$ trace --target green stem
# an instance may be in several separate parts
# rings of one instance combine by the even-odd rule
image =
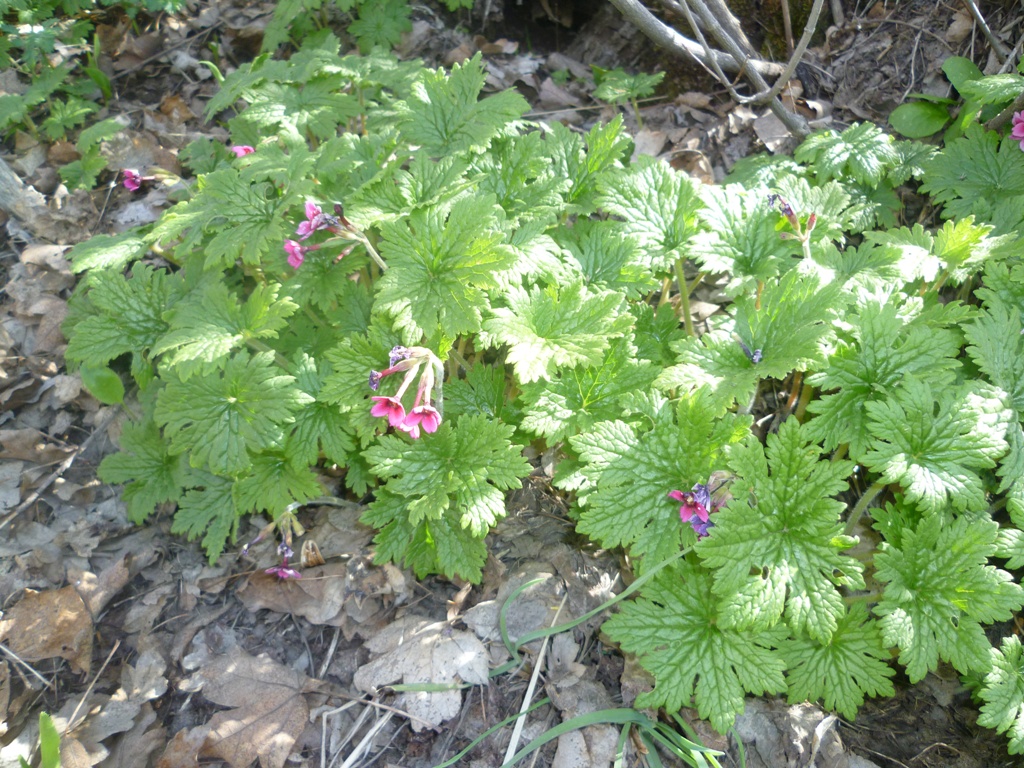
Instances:
[[[874,482],[860,498],[851,513],[846,525],[845,532],[847,536],[852,534],[864,513],[886,485],[881,479]]]
[[[382,273],[387,270],[387,265],[370,242],[368,237],[364,235],[360,238],[360,241],[365,247],[372,260],[378,265]]]
[[[812,396],[813,391],[813,387],[805,381],[802,388],[800,398],[794,412],[794,416],[798,422],[803,423],[807,406]]]
[[[290,369],[290,362],[282,355],[260,340],[252,338],[247,338],[246,342],[249,347],[260,352],[273,352],[276,364],[286,370]]]
[[[683,259],[678,259],[675,264],[675,271],[679,287],[680,305],[679,311],[682,318],[687,335],[691,337],[695,335],[690,309],[689,296],[689,287],[684,275],[684,264]]]
[[[631,103],[634,110],[634,114],[636,119],[639,130],[643,130],[643,123],[639,108],[638,102],[636,97],[631,97]]]

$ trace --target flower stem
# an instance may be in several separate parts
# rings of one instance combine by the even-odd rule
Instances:
[[[813,387],[805,381],[803,385],[798,403],[794,415],[798,422],[803,423],[807,406],[812,396],[813,391]]]
[[[382,273],[387,270],[387,265],[370,242],[368,237],[361,235],[360,240],[365,247],[372,260],[378,265]]]
[[[851,513],[846,525],[845,531],[846,535],[851,535],[864,513],[886,485],[881,479],[873,483],[861,496]]]
[[[685,277],[683,259],[679,258],[675,264],[675,268],[679,289],[680,303],[679,312],[682,318],[687,335],[691,337],[695,335],[690,309],[689,298],[689,287]]]

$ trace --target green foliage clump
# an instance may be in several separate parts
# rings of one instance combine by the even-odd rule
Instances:
[[[383,53],[341,55],[338,39],[321,33],[286,62],[262,57],[225,80],[211,115],[240,100],[249,105],[228,121],[234,143],[254,145],[255,153],[225,160],[200,142],[185,153],[198,174],[188,199],[171,207],[157,224],[78,245],[70,257],[84,277],[71,305],[67,358],[132,410],[118,453],[103,460],[100,477],[124,485],[129,514],[138,523],[173,507],[173,530],[201,540],[212,560],[225,551],[243,515],[263,512],[288,529],[296,508],[326,492],[324,466],[345,479],[332,493],[370,497],[363,520],[377,529],[377,556],[428,573],[479,580],[486,555],[485,535],[506,514],[505,495],[532,471],[523,448],[552,460],[555,485],[571,497],[577,530],[602,546],[625,548],[645,582],[637,598],[606,623],[606,632],[655,676],[641,706],[694,707],[720,731],[729,727],[748,693],[818,700],[851,719],[866,697],[892,695],[893,657],[915,681],[944,661],[978,682],[985,723],[1010,732],[1015,752],[1024,704],[1019,643],[992,648],[984,628],[1024,607],[1024,592],[1006,569],[1024,565],[1024,275],[1017,143],[973,126],[941,149],[896,140],[864,124],[808,138],[791,159],[748,159],[720,186],[706,187],[652,159],[633,161],[620,118],[582,134],[524,121],[527,104],[513,92],[485,96],[480,56],[448,72],[399,63]],[[693,270],[720,275],[730,304],[698,335],[688,322]],[[898,187],[914,177],[941,207],[944,223],[905,225]]]

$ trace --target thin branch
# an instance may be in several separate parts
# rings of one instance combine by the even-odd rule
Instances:
[[[713,29],[717,26],[716,36],[729,54],[745,64],[749,62],[738,44],[724,32],[711,12],[702,0],[688,0],[701,18]],[[786,109],[777,97],[768,102],[769,108],[793,135],[802,138],[810,134],[810,129],[806,121],[800,116]],[[744,68],[751,83],[758,92],[771,93],[770,89],[760,72],[751,68]],[[817,0],[817,6],[819,13],[821,0]]]
[[[775,99],[793,76],[812,39],[825,0],[815,0],[801,38],[792,55],[783,74],[779,77],[770,91],[762,97],[758,95],[754,97],[756,103],[764,103]]]
[[[980,28],[983,34],[989,42],[997,56],[1003,61],[1007,59],[1010,53],[1006,47],[994,34],[986,22],[974,0],[961,0],[967,8]]]
[[[633,24],[646,36],[654,42],[680,55],[690,57],[705,66],[711,66],[704,49],[696,42],[682,35],[657,18],[637,0],[609,0],[628,21]],[[723,52],[713,52],[713,58],[720,68],[726,72],[739,73],[745,66],[747,71],[753,71],[765,76],[776,76],[784,70],[780,64],[742,57],[743,62]]]

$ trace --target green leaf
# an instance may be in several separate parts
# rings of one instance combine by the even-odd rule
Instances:
[[[76,245],[68,252],[67,257],[71,262],[72,272],[79,273],[89,270],[108,269],[119,272],[133,261],[145,255],[149,242],[146,238],[142,237],[133,229],[117,235],[97,235]]]
[[[400,43],[403,33],[411,31],[412,25],[409,19],[411,8],[404,0],[364,0],[360,6],[358,19],[349,25],[348,32],[358,40],[360,53],[367,54],[376,46],[390,48]]]
[[[858,709],[864,704],[865,695],[893,697],[896,693],[890,679],[896,672],[889,665],[889,652],[882,642],[881,632],[876,622],[870,619],[863,603],[853,603],[847,614],[839,619],[836,629],[828,643],[823,644],[802,636],[784,640],[779,647],[787,663],[788,700],[791,705],[806,701],[822,700],[826,709],[834,710],[849,720],[854,720]]]
[[[620,232],[613,223],[579,218],[571,228],[561,228],[555,232],[556,241],[567,253],[569,263],[573,270],[581,273],[587,286],[593,288],[620,291],[629,298],[638,298],[658,285],[648,267],[636,241]]]
[[[959,90],[960,86],[970,81],[982,78],[983,74],[974,62],[970,59],[958,56],[953,56],[946,58],[942,65],[942,70],[952,85]]]
[[[538,132],[492,141],[490,149],[473,163],[473,171],[481,191],[495,196],[499,205],[504,209],[509,227],[517,227],[521,222],[540,221],[553,224],[557,213],[563,208],[563,195],[570,189],[571,180],[557,175],[546,150],[551,146]]]
[[[622,421],[603,422],[569,440],[585,465],[582,470],[587,482],[594,488],[587,498],[576,530],[599,541],[606,547],[626,546],[634,556],[642,555],[651,563],[664,559],[695,540],[693,530],[679,521],[678,506],[667,497],[672,490],[689,490],[696,482],[706,483],[712,472],[723,468],[725,447],[739,441],[749,430],[750,418],[725,413],[704,390],[683,398],[674,409],[666,407],[651,429],[634,428]]]
[[[698,339],[688,338],[677,344],[680,364],[664,370],[655,383],[663,389],[686,389],[698,386],[708,386],[728,405],[734,398],[745,403],[753,393],[759,378],[770,377],[783,379],[793,370],[803,371],[821,365],[826,358],[825,343],[831,332],[830,323],[841,305],[841,286],[834,283],[822,286],[815,276],[792,269],[776,283],[767,285],[758,303],[755,297],[746,296],[737,300],[734,333],[752,353],[760,352],[761,358],[756,364],[745,354],[739,342],[730,335],[720,331],[706,334]]]
[[[40,768],[60,768],[61,764],[60,749],[60,735],[50,715],[42,711],[39,715]]]
[[[98,147],[93,146],[83,152],[81,158],[61,166],[59,173],[62,180],[70,189],[83,189],[90,190],[95,186],[99,173],[107,168],[107,159],[101,155]]]
[[[767,201],[767,190],[757,188],[748,191],[737,183],[724,186],[705,186],[701,191],[705,207],[698,211],[698,217],[707,228],[693,238],[689,253],[708,272],[726,272],[730,278],[725,290],[730,295],[736,295],[786,271],[795,265],[795,258],[801,251],[800,244],[794,240],[781,240],[777,229],[778,213]]]
[[[593,93],[594,98],[611,103],[617,104],[651,95],[658,84],[666,77],[664,71],[648,75],[643,73],[631,75],[619,68],[608,71],[593,66],[597,86]]]
[[[506,377],[504,367],[483,364],[479,359],[465,373],[465,379],[452,379],[445,384],[444,393],[445,416],[457,416],[465,414],[479,414],[494,420],[500,420],[506,423],[515,423],[513,404],[506,398]]]
[[[480,330],[483,310],[489,305],[484,289],[497,287],[496,273],[513,265],[514,253],[503,243],[504,235],[499,227],[498,209],[492,197],[465,196],[456,201],[449,211],[439,207],[415,211],[406,220],[383,225],[381,252],[389,267],[378,282],[377,306],[397,317],[399,326],[416,336],[430,336],[440,331],[451,337]]]
[[[812,167],[817,178],[822,183],[832,179],[850,178],[871,188],[877,187],[886,175],[889,168],[897,163],[900,158],[894,146],[894,140],[872,123],[859,123],[851,126],[839,134],[831,130],[822,132],[807,138],[795,151],[794,157],[797,161]]]
[[[113,371],[106,365],[100,365],[84,363],[79,370],[83,384],[90,393],[103,404],[108,405],[123,403],[125,391],[123,383],[119,375]]]
[[[948,109],[944,105],[922,101],[900,104],[889,116],[889,122],[896,131],[909,138],[915,139],[928,137],[942,130],[950,118]]]
[[[1002,140],[996,132],[986,131],[978,124],[972,123],[963,137],[954,140],[924,165],[925,173],[920,191],[931,195],[937,203],[943,205],[943,216],[955,220],[974,214],[979,221],[991,221],[998,203],[1006,198],[1024,195],[1024,154],[1020,150],[1018,141],[1008,137]]]
[[[977,694],[984,701],[978,721],[980,725],[994,729],[999,733],[1007,733],[1009,738],[1009,754],[1014,755],[1024,753],[1024,655],[1019,637],[1012,635],[1003,638],[999,649],[991,648],[991,668],[985,676],[983,685]]]
[[[636,302],[629,309],[636,319],[634,335],[637,348],[637,359],[647,360],[662,368],[672,365],[677,360],[671,349],[685,337],[685,333],[673,307],[668,303],[660,305],[656,310],[645,302]]]
[[[864,403],[869,418],[868,430],[874,440],[862,461],[873,471],[881,473],[883,483],[900,482],[909,501],[928,511],[937,511],[949,502],[956,511],[981,511],[987,507],[982,479],[976,471],[994,467],[997,459],[1007,450],[1005,434],[1014,413],[1003,404],[1006,394],[980,382],[971,382],[960,387],[934,391],[930,384],[908,375],[891,397],[883,401]]]
[[[552,378],[559,369],[599,365],[612,339],[620,337],[630,329],[633,317],[623,311],[621,294],[605,291],[599,292],[588,290],[579,282],[568,286],[534,287],[529,293],[521,289],[511,290],[507,296],[509,307],[492,309],[492,318],[484,322],[484,340],[489,346],[508,345],[507,361],[513,365],[517,379],[522,384]]]
[[[95,104],[70,96],[67,100],[56,99],[49,103],[49,116],[41,124],[42,129],[51,140],[63,139],[67,131],[84,122],[90,114],[95,112],[100,108]]]
[[[1010,404],[1018,414],[1024,414],[1024,340],[1024,325],[1019,308],[1010,308],[1000,302],[994,302],[978,315],[972,324],[965,326],[964,333],[969,343],[966,350],[970,357],[991,383],[1010,395]]]
[[[893,395],[905,375],[914,375],[937,390],[950,387],[961,364],[956,360],[962,343],[960,332],[949,327],[959,319],[952,306],[947,310],[920,312],[911,306],[900,309],[895,300],[885,304],[870,300],[851,318],[853,343],[841,342],[831,357],[827,370],[808,378],[810,383],[826,393],[808,405],[808,411],[819,415],[806,425],[811,439],[823,442],[824,449],[830,451],[842,444],[848,444],[851,458],[861,462],[872,438],[868,430],[869,418],[865,403],[885,400]]]
[[[504,491],[518,487],[531,468],[521,454],[521,448],[510,442],[512,428],[479,415],[462,416],[455,428],[446,420],[435,433],[414,441],[395,435],[386,435],[363,453],[374,473],[385,481],[383,490],[371,504],[365,520],[381,528],[396,522],[399,531],[410,532],[422,528],[424,539],[406,539],[406,547],[403,551],[399,542],[387,537],[386,559],[405,560],[413,565],[429,562],[430,556],[417,554],[420,549],[434,550],[432,556],[444,575],[478,579],[486,549],[470,540],[483,538],[494,524],[505,515]]]
[[[318,368],[314,359],[303,353],[296,368],[297,383],[304,393],[317,400],[299,410],[286,445],[286,454],[296,467],[305,467],[316,464],[321,452],[330,461],[343,466],[348,463],[349,454],[355,451],[356,445],[351,430],[349,418],[339,407],[319,398],[324,382],[333,372],[329,363],[322,360]]]
[[[621,398],[634,392],[647,390],[658,372],[646,361],[636,362],[636,350],[627,339],[620,338],[613,341],[600,364],[592,367],[580,366],[559,372],[552,381],[523,385],[521,399],[524,405],[524,415],[521,426],[523,430],[544,437],[552,444],[587,430],[598,422],[612,420],[622,414]]]
[[[1000,105],[1007,104],[1017,98],[1024,89],[1024,76],[1009,73],[984,76],[980,78],[963,81],[957,89],[965,98],[974,100],[983,105],[994,104]]]
[[[636,707],[663,707],[671,713],[695,704],[701,718],[708,719],[716,730],[723,733],[733,724],[735,716],[744,710],[744,693],[757,695],[778,693],[786,689],[783,674],[785,664],[780,654],[772,649],[786,634],[779,630],[738,631],[721,627],[716,601],[711,594],[710,576],[688,563],[660,572],[642,591],[641,599],[628,603],[603,625],[603,631],[626,651],[636,654],[641,665],[655,676],[655,688],[637,698]]]
[[[183,292],[181,279],[143,264],[136,264],[130,279],[108,270],[94,276],[93,286],[87,295],[96,311],[83,319],[73,328],[65,356],[70,360],[103,364],[123,354],[131,353],[137,358],[143,357],[169,326],[163,318],[163,313],[179,299]]]
[[[220,368],[232,351],[245,345],[247,341],[254,339],[276,338],[279,331],[287,325],[286,319],[299,308],[289,297],[278,298],[280,286],[273,284],[262,284],[255,287],[242,306],[224,283],[210,281],[198,288],[164,315],[171,322],[168,331],[154,344],[153,353],[166,355],[161,363],[176,372],[184,382],[196,373],[208,374]]]
[[[598,203],[605,211],[621,218],[620,228],[626,234],[635,239],[646,256],[645,263],[652,272],[668,271],[677,260],[685,255],[685,248],[696,231],[696,212],[702,206],[698,193],[698,183],[684,173],[676,172],[667,163],[642,155],[636,163],[627,169],[602,174],[598,182],[600,192]]]
[[[307,466],[301,466],[281,455],[274,453],[255,456],[249,474],[239,479],[234,489],[235,507],[239,514],[265,511],[275,518],[293,503],[303,503],[324,494],[324,489],[318,481],[315,473]]]
[[[885,585],[884,594],[874,612],[880,616],[885,644],[900,646],[899,662],[905,666],[911,682],[916,682],[935,669],[940,658],[949,662],[962,672],[988,670],[990,646],[981,624],[1007,619],[1024,604],[1021,588],[1008,573],[986,563],[994,552],[998,527],[992,520],[964,515],[945,525],[933,514],[924,518],[916,528],[902,531],[900,548],[883,542],[875,556],[876,578]]]
[[[273,195],[269,184],[251,184],[242,179],[237,169],[231,168],[216,171],[200,178],[192,198],[169,209],[154,229],[152,237],[165,242],[183,238],[177,249],[185,254],[199,247],[204,252],[206,269],[230,268],[238,258],[246,264],[256,265],[271,248],[279,249],[287,233],[283,216],[287,210],[282,201]]]
[[[127,484],[122,495],[128,507],[128,517],[133,523],[142,524],[153,513],[158,505],[164,502],[179,500],[186,480],[182,457],[173,455],[168,451],[168,447],[155,423],[148,418],[141,422],[125,421],[120,438],[120,453],[105,456],[98,469],[98,476],[104,483]]]
[[[597,122],[585,136],[585,152],[583,139],[559,122],[549,126],[551,132],[546,138],[556,177],[570,179],[571,185],[566,195],[567,212],[582,215],[592,214],[596,209],[597,182],[602,174],[622,167],[622,162],[629,156],[631,143],[629,136],[624,133],[622,115],[617,115],[604,126]]]
[[[173,454],[188,453],[192,467],[208,466],[216,474],[232,474],[250,469],[253,454],[269,448],[281,448],[285,438],[284,425],[294,422],[294,412],[314,399],[296,387],[294,377],[282,374],[274,363],[273,353],[262,353],[251,357],[243,350],[229,360],[223,370],[183,380],[180,376],[168,376],[167,384],[157,397],[155,419],[163,428]]]
[[[732,486],[733,501],[716,513],[710,535],[695,546],[705,565],[715,570],[714,593],[722,600],[721,625],[735,629],[772,627],[783,615],[791,628],[827,645],[846,611],[838,587],[863,589],[862,564],[841,552],[855,545],[856,539],[844,535],[839,517],[846,505],[832,498],[846,489],[852,462],[819,460],[821,448],[807,439],[806,432],[794,419],[784,422],[777,434],[768,436],[767,449],[751,437],[730,452],[729,465],[740,477]]]
[[[175,534],[185,534],[190,541],[202,536],[202,545],[212,565],[222,553],[229,537],[233,539],[237,529],[238,518],[233,497],[234,481],[205,473],[201,473],[201,485],[186,492],[174,517],[171,532]]]
[[[485,78],[481,57],[479,53],[462,65],[453,65],[450,76],[446,76],[443,70],[425,71],[414,85],[408,99],[395,105],[400,131],[409,144],[418,145],[430,156],[443,157],[467,151],[485,148],[492,139],[506,132],[509,124],[519,119],[530,108],[525,100],[514,91],[509,90],[478,100]]]

